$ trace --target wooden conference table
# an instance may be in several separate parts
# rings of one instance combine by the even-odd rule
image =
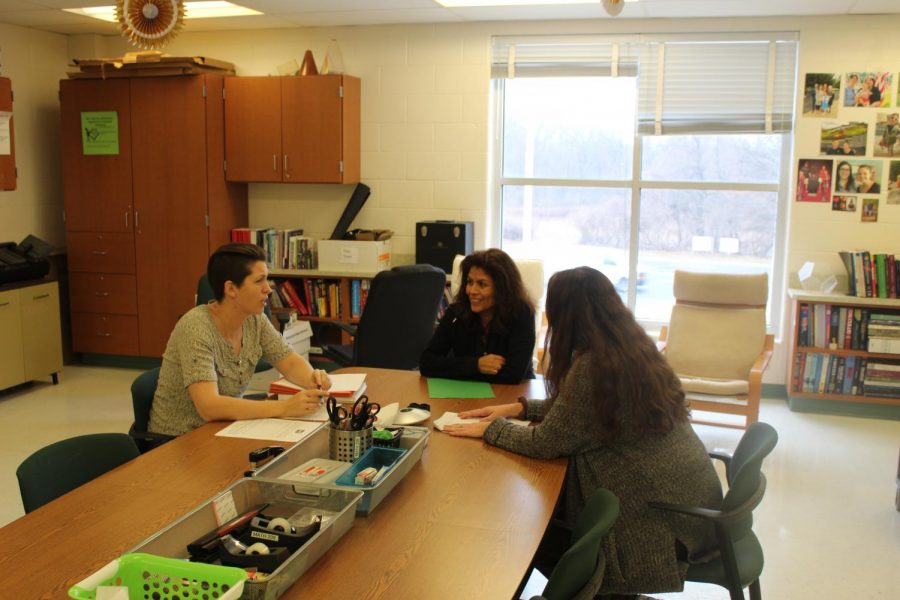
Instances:
[[[530,459],[491,447],[479,440],[452,437],[433,430],[421,460],[368,517],[357,516],[352,527],[282,598],[389,598],[393,600],[451,598],[511,599],[538,545],[560,491],[566,467],[565,459],[547,461]],[[231,485],[248,467],[248,452],[261,445],[261,441],[214,436],[228,423],[211,423],[180,437],[108,473],[0,529],[0,570],[3,574],[0,595],[5,598],[66,598],[68,588]],[[367,372],[368,397],[382,404],[430,402],[434,419],[444,412],[515,401],[517,397],[544,398],[542,382],[534,381],[519,385],[494,385],[494,400],[429,400],[425,379],[415,372],[353,367],[342,372]]]

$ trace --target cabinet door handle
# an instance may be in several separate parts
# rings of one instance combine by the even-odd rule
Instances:
[[[95,297],[96,296],[105,297],[109,296],[109,292],[94,292]]]
[[[112,334],[111,333],[103,332],[97,332],[96,331],[95,336],[100,337],[111,337]]]
[[[49,297],[50,294],[49,293],[45,293],[35,296],[33,296],[32,300],[36,300]]]
[[[128,230],[129,226],[129,220],[128,211],[125,211],[125,230]]]
[[[104,256],[108,254],[108,252],[106,251],[99,250],[95,250],[91,252],[93,253],[91,254],[99,256]]]
[[[286,153],[283,158],[283,171],[285,178],[290,178],[290,175],[288,169],[288,156]]]
[[[139,212],[137,211],[135,211],[135,216],[134,221],[135,229],[139,229],[140,228],[139,221]]]
[[[277,172],[277,154],[273,154],[273,172]]]
[[[6,302],[0,303],[0,307],[8,306],[11,303],[8,301]]]

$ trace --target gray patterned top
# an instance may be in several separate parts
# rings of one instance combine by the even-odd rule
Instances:
[[[292,350],[265,315],[253,315],[244,320],[241,353],[236,355],[233,348],[217,329],[207,305],[201,305],[194,308],[181,317],[170,336],[164,354],[157,387],[150,414],[149,431],[171,435],[181,435],[206,423],[198,414],[187,388],[195,382],[216,381],[220,395],[239,397],[246,391],[258,360],[262,357],[274,364],[286,358]]]
[[[603,486],[620,499],[621,511],[618,520],[604,541],[604,552],[607,562],[601,593],[636,594],[682,590],[687,564],[676,559],[675,545],[679,542],[690,555],[698,554],[716,542],[713,529],[687,517],[673,515],[648,507],[649,500],[718,508],[722,499],[721,484],[704,446],[689,423],[680,424],[667,434],[650,434],[638,439],[627,434],[613,445],[605,444],[598,431],[595,394],[590,374],[593,368],[587,355],[576,359],[562,384],[559,396],[547,412],[543,401],[529,401],[526,418],[541,421],[533,427],[518,426],[498,418],[485,431],[484,440],[493,445],[527,456],[546,459],[567,456],[569,463],[564,490],[563,515],[570,527],[594,490]]]

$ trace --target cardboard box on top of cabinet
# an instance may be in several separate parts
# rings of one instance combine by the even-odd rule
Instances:
[[[322,271],[361,273],[369,273],[373,274],[390,268],[392,247],[390,239],[377,241],[337,240],[319,240],[317,244],[318,252],[318,269]]]

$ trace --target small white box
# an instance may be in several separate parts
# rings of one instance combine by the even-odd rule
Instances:
[[[317,244],[318,254],[318,269],[324,271],[370,273],[374,273],[391,268],[391,239],[387,240],[378,241],[332,240],[319,240]]]
[[[310,342],[312,335],[312,329],[309,321],[296,319],[286,324],[283,331],[283,335],[285,340],[297,353],[307,360],[309,359]]]

